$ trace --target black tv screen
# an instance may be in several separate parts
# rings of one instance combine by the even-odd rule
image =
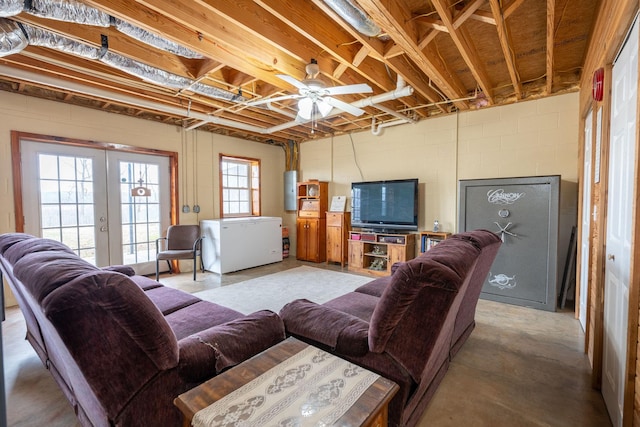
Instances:
[[[351,226],[356,227],[376,230],[395,231],[414,231],[418,229],[418,179],[395,180],[360,182],[352,183],[351,190]]]

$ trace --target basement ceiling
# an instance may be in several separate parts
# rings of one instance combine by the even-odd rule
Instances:
[[[384,127],[427,119],[456,111],[486,108],[577,90],[599,0],[409,0],[385,1],[363,0],[196,0],[185,2],[174,0],[89,0],[81,2],[66,0],[0,0],[0,90],[7,91],[265,143],[282,144],[359,131],[381,132]],[[316,116],[311,121],[297,118],[298,100],[281,98],[298,92],[298,88],[278,75],[290,76],[299,81],[307,78],[305,66],[313,60],[319,64],[319,78],[326,87],[366,83],[373,92],[333,96],[364,111],[359,117],[335,108],[327,117]]]

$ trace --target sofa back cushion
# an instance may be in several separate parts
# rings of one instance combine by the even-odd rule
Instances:
[[[393,275],[372,315],[369,330],[369,349],[374,352],[388,352],[408,369],[414,379],[418,379],[436,341],[444,339],[439,334],[452,334],[455,316],[458,307],[461,294],[466,290],[467,278],[479,255],[479,249],[467,242],[461,241],[454,245],[437,246],[418,257],[401,265]]]
[[[83,378],[70,379],[72,384],[76,381],[86,381],[95,391],[99,401],[104,403],[107,414],[116,415],[136,393],[161,370],[177,367],[179,355],[177,341],[171,329],[160,312],[139,287],[125,275],[109,271],[95,270],[82,275],[50,292],[42,301],[42,309],[60,337],[82,373]]]
[[[24,233],[7,233],[0,235],[0,255],[4,255],[4,252],[10,247],[16,243],[20,242],[24,240],[34,238],[34,236]]]
[[[44,298],[57,288],[74,279],[80,276],[93,271],[99,271],[99,269],[76,255],[62,251],[45,251],[26,254],[16,262],[13,267],[14,274],[24,285],[38,303],[41,303]]]
[[[472,273],[467,290],[462,301],[461,306],[456,321],[453,340],[457,341],[474,322],[477,303],[485,281],[488,275],[502,243],[501,239],[495,233],[485,230],[475,230],[456,234],[442,243],[452,244],[457,240],[467,241],[480,249],[481,252],[476,265]]]

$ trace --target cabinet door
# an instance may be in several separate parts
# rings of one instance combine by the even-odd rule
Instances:
[[[387,267],[389,272],[392,265],[397,262],[406,261],[406,250],[405,246],[388,244],[387,247],[388,262]]]
[[[297,230],[296,258],[302,260],[307,259],[308,249],[308,237],[307,220],[300,220],[296,220]]]
[[[343,244],[342,239],[343,237],[342,228],[333,226],[327,226],[327,261],[334,262],[342,262],[343,250]]]
[[[349,266],[353,268],[363,268],[363,248],[364,246],[362,242],[358,241],[349,241]]]
[[[319,225],[319,221],[317,220],[311,219],[306,221],[307,227],[307,260],[317,262],[320,260],[320,255],[319,250],[320,246]]]

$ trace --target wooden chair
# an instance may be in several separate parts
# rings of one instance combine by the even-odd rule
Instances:
[[[156,280],[159,280],[159,261],[166,260],[169,267],[169,272],[173,272],[170,260],[193,259],[193,280],[196,280],[197,262],[197,257],[200,256],[201,266],[202,273],[204,271],[204,267],[202,259],[202,241],[203,237],[200,233],[200,227],[197,225],[173,225],[168,227],[166,237],[161,237],[156,240]],[[161,245],[160,241],[164,241],[164,245]],[[162,250],[161,246],[165,247]]]

